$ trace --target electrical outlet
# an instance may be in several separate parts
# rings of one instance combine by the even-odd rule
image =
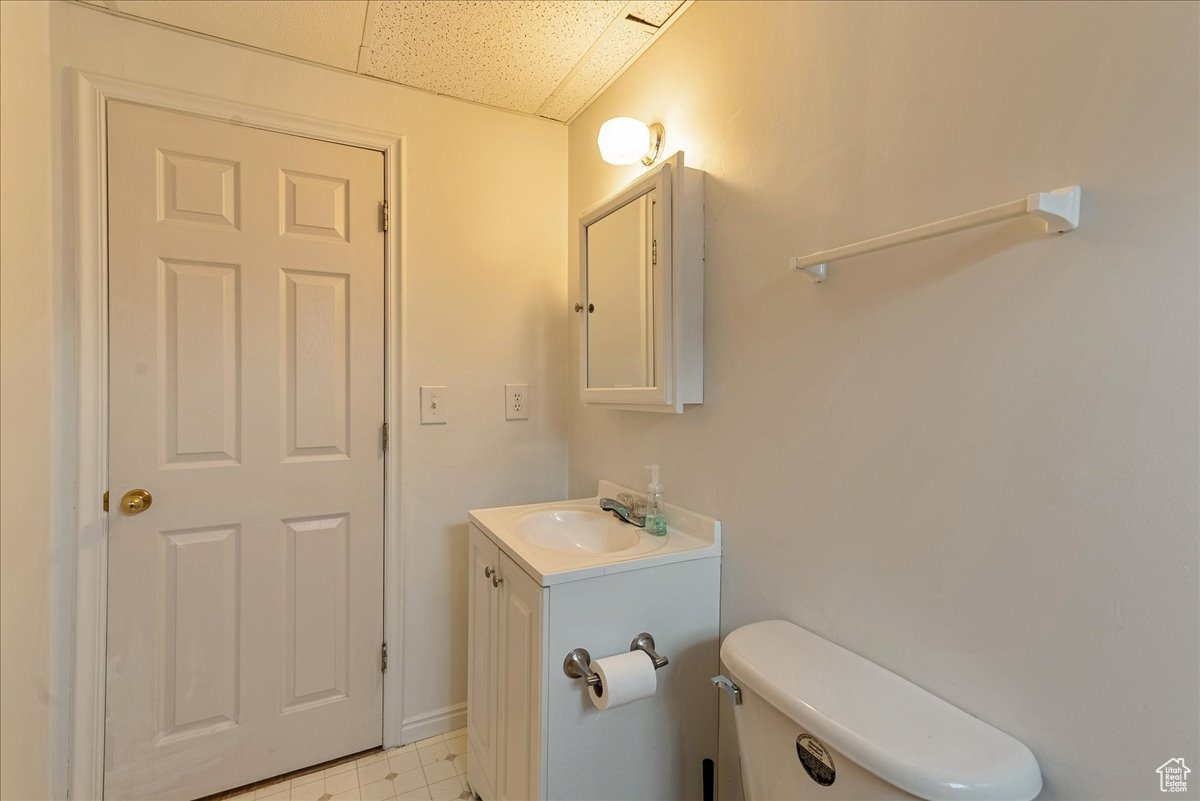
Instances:
[[[529,419],[529,395],[528,384],[505,384],[505,420],[518,420]]]
[[[447,388],[443,386],[420,386],[421,408],[421,424],[446,424],[448,420],[447,409]]]

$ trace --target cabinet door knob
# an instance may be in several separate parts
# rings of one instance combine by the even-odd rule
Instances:
[[[495,574],[495,570],[489,566],[485,568],[484,572],[485,578],[491,578]]]
[[[503,583],[503,579],[493,576],[492,579],[492,584],[494,588],[498,586]]]

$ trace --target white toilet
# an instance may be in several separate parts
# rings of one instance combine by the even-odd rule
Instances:
[[[746,801],[779,801],[819,799],[834,801],[872,801],[879,799],[1030,801],[1041,791],[1042,781],[1037,761],[1028,748],[1017,740],[881,667],[794,624],[784,621],[766,621],[743,626],[725,637],[720,656],[730,678],[714,677],[734,700],[734,715]]]

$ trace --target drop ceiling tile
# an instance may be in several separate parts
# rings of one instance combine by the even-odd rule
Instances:
[[[182,2],[175,0],[118,0],[111,6],[124,13],[208,35],[315,62],[350,70],[356,70],[368,0],[238,0]]]
[[[587,52],[626,4],[620,0],[581,0],[486,2],[415,0],[382,0],[375,14],[360,72],[435,92],[528,113],[535,113]]]
[[[602,47],[596,47],[541,111],[541,115],[560,121],[567,121],[654,36],[645,26],[630,22],[622,22],[606,37]]]
[[[657,34],[656,28],[661,27],[682,4],[682,0],[635,0],[626,5],[621,16],[606,32],[539,111],[544,116],[561,121],[569,120],[640,52]],[[650,27],[628,19],[630,16],[654,26]]]

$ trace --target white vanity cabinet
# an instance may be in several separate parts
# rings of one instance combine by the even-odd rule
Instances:
[[[554,504],[472,511],[469,540],[468,736],[467,777],[471,790],[485,801],[604,801],[650,801],[703,797],[703,761],[716,758],[718,696],[708,679],[719,671],[719,627],[720,557],[719,522],[666,507],[683,527],[629,557],[536,548],[516,534],[522,515],[556,510]],[[656,650],[671,661],[656,673],[657,692],[648,698],[602,712],[593,706],[582,680],[569,678],[562,669],[565,656],[575,648],[586,648],[594,659],[629,651],[633,639],[643,631],[653,634]],[[598,508],[597,499],[569,502],[571,513]],[[601,492],[608,498],[625,489],[603,482]]]
[[[545,597],[540,586],[473,525],[470,530],[468,721],[468,773],[472,788],[483,798],[524,801],[541,797],[538,744],[541,728],[540,704],[542,639]]]

